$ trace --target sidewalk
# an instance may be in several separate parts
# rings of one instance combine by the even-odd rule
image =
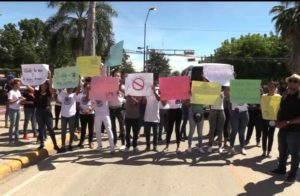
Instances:
[[[42,160],[57,152],[53,148],[52,142],[50,137],[47,132],[48,137],[45,143],[45,148],[41,150],[37,150],[39,143],[37,143],[37,138],[33,138],[33,135],[31,131],[31,122],[28,127],[29,132],[28,134],[29,140],[23,140],[23,133],[24,113],[22,108],[19,114],[21,114],[21,118],[19,126],[20,131],[18,144],[8,145],[8,128],[5,128],[5,118],[4,113],[0,113],[0,180],[9,175],[13,172],[37,163]],[[60,130],[55,130],[58,146],[61,146],[61,139]],[[65,139],[68,140],[68,135]]]

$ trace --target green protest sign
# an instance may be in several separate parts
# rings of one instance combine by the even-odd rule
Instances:
[[[53,88],[55,89],[74,88],[78,86],[79,80],[79,70],[77,66],[72,66],[74,67],[68,67],[58,68],[54,70],[53,84]]]
[[[260,102],[260,90],[261,80],[245,80],[239,79],[241,80],[231,80],[230,83],[230,99],[232,103],[237,104],[242,104],[246,103],[251,104],[259,104]]]
[[[110,51],[108,59],[106,63],[106,65],[111,67],[121,65],[122,63],[123,53],[123,49],[124,41],[121,41],[119,42],[115,45],[110,48]]]

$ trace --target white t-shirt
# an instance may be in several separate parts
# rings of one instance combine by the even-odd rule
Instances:
[[[108,101],[96,100],[92,101],[94,102],[96,107],[95,108],[95,116],[107,116],[111,115],[109,113],[109,108]]]
[[[239,109],[239,112],[243,112],[248,111],[248,105],[246,104],[232,104],[232,110],[236,110],[234,109],[237,108]]]
[[[87,96],[83,93],[81,93],[77,95],[77,100],[75,101],[79,102],[80,106],[79,105],[80,109],[80,114],[82,114],[81,110],[92,109],[93,102],[91,101],[93,100],[90,100],[86,101],[85,97]],[[88,113],[90,114],[94,114],[95,113],[93,109],[92,112]]]
[[[21,97],[21,94],[19,90],[15,90],[13,89],[9,91],[8,95],[8,99],[14,101],[20,98],[18,97]],[[9,108],[11,109],[18,110],[20,109],[20,100],[18,100],[18,101],[12,104],[9,104]]]
[[[223,93],[219,96],[221,96],[221,103],[216,105],[211,105],[211,109],[214,110],[224,110],[224,100],[223,102],[224,98],[224,94]]]
[[[76,105],[77,95],[74,93],[69,94],[65,91],[60,91],[62,92],[58,95],[58,99],[61,103],[61,113],[62,117],[64,117],[68,118],[74,116],[76,113]]]
[[[159,110],[159,102],[156,98],[155,96],[156,95],[146,96],[147,102],[144,118],[144,121],[147,122],[154,122],[158,123],[160,121]]]
[[[117,91],[119,92],[118,96],[116,100],[110,100],[109,102],[109,106],[114,108],[115,107],[121,107],[124,102],[125,104],[125,100],[124,95],[121,91]],[[121,85],[121,89],[124,90],[125,90],[125,86],[123,85]]]
[[[180,100],[169,100],[168,102],[170,110],[171,109],[177,109],[181,108],[181,104]]]

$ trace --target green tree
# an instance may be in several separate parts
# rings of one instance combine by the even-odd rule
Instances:
[[[271,21],[275,21],[275,27],[277,32],[281,34],[282,37],[286,42],[289,46],[290,50],[289,51],[289,60],[287,66],[292,72],[295,72],[300,73],[300,17],[300,2],[298,1],[285,1],[287,2],[282,2],[281,5],[275,6],[271,9],[270,14],[275,14]]]
[[[230,40],[225,40],[220,47],[216,49],[211,61],[218,63],[227,63],[233,65],[238,78],[268,79],[278,79],[286,76],[289,73],[284,64],[286,56],[288,52],[288,48],[281,38],[276,36],[271,33],[269,36],[265,35],[255,34],[242,35],[239,39],[233,38]]]
[[[171,74],[171,76],[180,76],[181,75],[179,71],[175,70],[177,71],[173,71]]]
[[[71,48],[72,53],[74,60],[77,56],[81,56],[83,54],[84,40],[86,35],[87,21],[88,2],[81,1],[57,2],[52,2],[48,3],[48,7],[54,7],[59,9],[56,14],[47,20],[47,28],[51,35],[51,46],[52,52],[58,48],[62,44],[66,46]],[[96,19],[95,23],[96,45],[96,54],[102,57],[103,61],[107,55],[109,51],[110,46],[114,44],[112,28],[112,23],[111,18],[117,16],[116,11],[108,4],[104,2],[97,2],[96,7]]]
[[[170,75],[171,71],[169,63],[169,59],[167,59],[164,55],[157,53],[154,51],[150,51],[149,60],[147,61],[148,67],[149,72],[152,72],[154,75],[154,81],[157,82],[160,76],[161,77],[165,77]]]
[[[120,66],[117,66],[112,69],[111,68],[111,73],[115,71],[115,70],[119,70],[123,76],[126,73],[133,73],[135,72],[135,68],[134,70],[133,65],[129,58],[131,57],[124,51],[126,50],[123,50],[123,54],[122,63]]]

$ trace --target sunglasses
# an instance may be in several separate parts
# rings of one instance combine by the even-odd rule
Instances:
[[[300,82],[297,80],[291,79],[287,81],[290,83],[295,83],[295,84]]]

